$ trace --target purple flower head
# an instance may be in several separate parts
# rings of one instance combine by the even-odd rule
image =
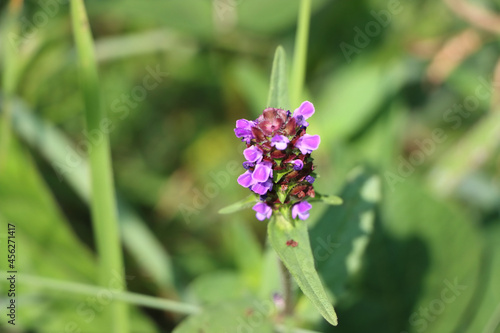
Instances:
[[[306,220],[309,216],[309,211],[312,207],[312,205],[306,201],[302,201],[297,203],[292,207],[292,216],[295,220],[297,216],[302,220]]]
[[[286,149],[288,144],[290,141],[287,137],[282,135],[276,134],[271,140],[271,145],[275,147],[279,150],[284,150]]]
[[[264,182],[268,180],[273,174],[272,164],[273,163],[264,161],[259,163],[255,166],[255,168],[252,177],[256,182]]]
[[[247,188],[255,184],[255,182],[252,176],[252,172],[250,171],[246,171],[246,172],[239,176],[237,180],[238,183],[242,186]]]
[[[306,133],[308,124],[306,120],[314,114],[315,110],[311,102],[305,101],[292,114],[290,111],[277,108],[266,108],[255,121],[241,119],[236,122],[235,135],[247,143],[243,153],[246,160],[242,165],[246,170],[238,179],[238,183],[252,191],[259,202],[253,207],[259,220],[270,218],[273,212],[282,209],[291,210],[294,218],[306,219],[309,215],[310,204],[306,200],[316,196],[313,186],[315,179],[312,175],[314,168],[311,152],[317,149],[320,143],[320,137],[316,135],[310,135]]]
[[[252,146],[246,149],[245,149],[243,153],[248,162],[258,162],[262,159],[263,153],[257,146]]]
[[[305,177],[305,181],[310,182],[308,183],[313,184],[315,180],[315,178],[313,176],[309,175]]]
[[[273,184],[272,179],[270,179],[265,182],[257,183],[253,185],[252,184],[251,190],[257,194],[261,195],[265,195],[271,188],[272,190]]]
[[[303,166],[303,161],[298,159],[291,161],[292,165],[293,163],[293,169],[296,171],[298,171],[302,170]]]
[[[256,218],[261,221],[262,221],[267,218],[268,219],[271,217],[272,213],[272,208],[265,203],[263,202],[258,202],[258,203],[254,205],[252,209],[255,211],[256,211]]]
[[[314,135],[304,134],[303,136],[299,138],[295,144],[296,145],[294,146],[300,150],[302,154],[309,154],[313,151],[317,149],[319,145],[321,140],[319,135]]]

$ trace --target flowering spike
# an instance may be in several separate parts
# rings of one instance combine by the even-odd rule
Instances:
[[[306,100],[293,113],[289,111],[276,108],[268,108],[254,121],[241,119],[236,122],[235,135],[248,144],[243,153],[246,160],[242,165],[247,171],[238,177],[238,183],[254,192],[259,198],[259,202],[253,206],[257,219],[262,220],[270,218],[275,210],[286,209],[291,210],[292,218],[304,220],[308,218],[311,206],[306,200],[315,196],[313,185],[315,178],[313,160],[310,156],[311,152],[317,149],[320,143],[320,135],[310,135],[306,133],[308,123],[305,121],[315,113],[314,105]],[[292,243],[288,246],[298,246]]]

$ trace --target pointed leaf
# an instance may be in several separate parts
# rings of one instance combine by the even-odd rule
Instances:
[[[311,301],[326,320],[333,325],[337,326],[337,317],[333,307],[316,271],[310,244],[307,226],[305,222],[299,221],[294,224],[279,214],[275,214],[268,225],[268,233],[271,244],[278,254],[280,258],[292,275],[303,292]],[[287,245],[292,240],[296,242],[296,246]]]
[[[230,214],[250,207],[259,200],[258,199],[253,193],[246,198],[234,203],[219,210],[219,214]]]
[[[275,53],[272,70],[271,76],[270,87],[268,98],[268,103],[267,103],[269,107],[280,108],[287,110],[289,108],[289,104],[288,83],[286,75],[286,55],[284,50],[282,46],[278,46]]]
[[[341,205],[343,204],[343,200],[341,197],[333,195],[324,195],[317,193],[316,193],[315,197],[307,200],[310,202],[320,202],[331,205]]]

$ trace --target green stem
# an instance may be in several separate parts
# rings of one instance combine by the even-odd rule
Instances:
[[[117,216],[117,208],[114,195],[114,190],[109,139],[107,132],[101,129],[101,125],[107,121],[105,110],[101,107],[98,76],[92,37],[83,0],[71,0],[71,12],[73,28],[79,63],[79,73],[86,112],[86,126],[87,136],[95,139],[87,141],[90,164],[91,187],[92,189],[91,208],[94,231],[100,263],[100,274],[99,281],[102,286],[106,286],[118,278],[119,290],[125,290],[124,270]],[[129,332],[128,313],[128,306],[122,302],[113,302],[110,306],[108,332],[125,333]]]
[[[18,53],[18,47],[10,36],[17,36],[19,29],[18,19],[21,12],[23,0],[11,0],[9,4],[2,37],[3,57],[3,72],[2,76],[3,98],[3,102],[1,106],[0,143],[0,173],[3,167],[5,159],[6,160],[11,137],[12,100],[14,96],[17,83],[18,61],[17,63]]]
[[[113,299],[139,306],[143,306],[182,314],[194,314],[198,313],[202,310],[194,305],[159,298],[135,293],[116,291],[113,289],[109,289],[113,294]],[[86,295],[95,296],[103,291],[102,287],[78,283],[64,281],[27,275],[21,274],[18,280],[29,285],[60,292],[65,292],[69,294]]]
[[[293,59],[291,81],[291,96],[292,108],[297,107],[302,99],[303,89],[305,78],[307,55],[307,50],[309,30],[311,11],[311,0],[301,0],[299,11],[297,32],[295,42],[294,54]]]

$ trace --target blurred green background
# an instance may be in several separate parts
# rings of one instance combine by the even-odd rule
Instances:
[[[308,133],[321,135],[322,141],[314,156],[320,177],[315,184],[317,192],[342,195],[345,205],[331,208],[315,205],[310,219],[311,243],[319,272],[334,299],[340,326],[330,328],[298,291],[295,326],[323,332],[442,332],[500,333],[500,153],[499,73],[494,79],[499,53],[500,1],[474,1],[469,4],[485,11],[471,17],[461,1],[313,0],[304,100],[310,100],[316,108]],[[98,63],[103,106],[109,115],[112,156],[129,291],[199,305],[209,310],[179,325],[186,315],[132,305],[131,318],[133,332],[225,332],[224,320],[240,318],[227,332],[273,332],[266,319],[256,325],[252,312],[279,290],[274,254],[266,247],[266,223],[257,221],[250,209],[231,215],[219,215],[217,210],[248,195],[235,181],[243,169],[242,144],[233,134],[236,119],[255,119],[266,105],[273,54],[276,47],[283,44],[291,64],[299,0],[154,0],[95,1],[86,1]],[[26,1],[19,19],[21,30],[12,36],[7,27],[7,1],[2,0],[1,91],[3,100],[7,90],[13,92],[11,136],[0,158],[1,270],[7,270],[6,248],[7,222],[16,225],[18,271],[28,277],[19,280],[17,326],[7,325],[7,283],[2,274],[0,331],[9,332],[102,332],[103,310],[109,302],[99,297],[75,295],[42,286],[40,277],[96,285],[97,262],[89,208],[89,184],[85,150],[100,142],[99,134],[87,138],[84,134],[84,109],[76,69],[76,58],[67,0]],[[361,202],[364,183],[381,189],[381,196],[369,204]],[[6,67],[5,55],[12,44],[18,47],[14,67]]]

